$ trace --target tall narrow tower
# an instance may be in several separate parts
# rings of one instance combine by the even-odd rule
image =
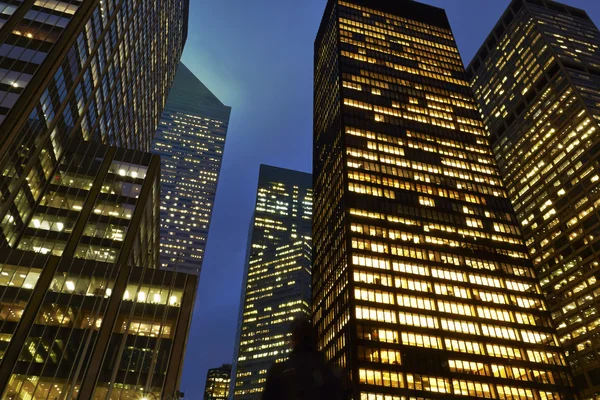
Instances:
[[[250,235],[248,256],[243,285],[243,295],[238,326],[231,393],[236,400],[259,400],[264,387],[268,370],[274,362],[281,362],[287,358],[291,349],[289,345],[289,325],[296,316],[310,316],[311,280],[312,175],[306,173],[261,164],[256,203]]]
[[[181,62],[176,75],[153,144],[153,152],[161,156],[162,163],[161,182],[161,266],[182,272],[199,274],[201,268],[216,194],[218,179],[222,161],[231,108],[225,105]]]
[[[315,44],[314,153],[315,195],[313,281],[313,310],[321,348],[329,361],[347,371],[347,380],[361,399],[441,398],[570,399],[568,371],[514,215],[504,189],[444,10],[409,1],[363,0],[329,0]]]
[[[491,134],[491,141],[508,194],[512,202],[558,333],[558,339],[566,352],[568,364],[572,367],[576,385],[585,400],[600,397],[600,166],[598,159],[600,152],[600,32],[585,11],[552,1],[536,0],[514,0],[510,5],[469,66],[468,73],[485,122]]]

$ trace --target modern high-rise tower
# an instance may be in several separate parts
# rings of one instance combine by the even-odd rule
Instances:
[[[2,2],[0,12],[0,399],[74,398],[87,399],[133,398],[149,396],[173,397],[177,391],[198,277],[161,270],[157,261],[160,158],[148,153],[186,38],[188,5],[186,0],[143,1],[115,0],[24,1]]]
[[[216,192],[231,108],[224,105],[211,93],[185,65],[181,62],[176,75],[156,135],[153,147],[153,152],[160,155],[162,160],[161,183],[161,266],[182,272],[199,273],[203,259]]]
[[[600,164],[600,32],[584,11],[552,1],[536,0],[514,0],[510,5],[469,66],[468,73],[485,122],[490,132],[494,152],[538,276],[569,364],[572,368],[576,386],[585,399],[600,399]]]
[[[326,359],[347,371],[346,380],[361,399],[571,399],[568,370],[507,195],[504,189],[444,10],[411,1],[367,0],[329,0],[315,43],[314,153],[313,288],[314,319]]]
[[[243,287],[244,293],[242,300],[234,361],[231,390],[234,399],[260,399],[269,367],[275,362],[286,360],[291,349],[289,345],[289,326],[292,320],[299,315],[310,316],[311,282],[312,178],[310,174],[265,165],[261,165],[258,185],[256,205],[253,217],[247,264],[245,270]]]

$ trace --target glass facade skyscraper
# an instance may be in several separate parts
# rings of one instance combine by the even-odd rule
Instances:
[[[492,153],[445,11],[412,1],[362,0],[329,0],[315,43],[314,144],[313,313],[321,347],[328,361],[346,371],[346,380],[361,400],[434,399],[572,399],[568,370],[535,274]]]
[[[224,105],[199,81],[185,65],[180,63],[168,100],[160,121],[153,146],[153,152],[160,155],[162,160],[161,187],[161,266],[183,272],[199,273],[203,259],[217,187],[217,183],[222,160],[231,108]]]
[[[552,1],[536,0],[514,0],[510,5],[469,66],[468,71],[477,100],[490,134],[495,156],[512,202],[558,333],[558,339],[566,352],[568,364],[572,367],[576,386],[584,399],[600,399],[600,282],[599,265],[600,243],[600,169],[597,162],[600,149],[600,32],[585,11]]]
[[[19,1],[0,2],[0,394],[3,399],[72,398],[89,399],[136,398],[144,394],[166,397],[176,394],[198,277],[158,269],[159,186],[160,158],[148,153],[186,39],[188,3],[184,0],[144,1],[119,0]]]
[[[260,399],[269,368],[273,363],[285,360],[291,350],[289,343],[289,325],[294,318],[300,315],[310,316],[311,282],[312,175],[305,173],[269,166],[261,165],[258,184],[257,197],[250,236],[248,260],[245,270],[240,318],[236,344],[232,389],[234,399]]]

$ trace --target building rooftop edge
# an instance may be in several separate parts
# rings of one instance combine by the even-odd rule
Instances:
[[[474,65],[480,62],[479,58],[483,55],[484,60],[488,56],[487,52],[495,47],[499,39],[496,39],[495,35],[500,37],[504,35],[507,28],[502,24],[510,25],[515,17],[511,13],[512,8],[516,14],[527,3],[537,5],[544,4],[542,0],[512,0],[498,19],[496,23],[481,45],[465,68],[468,80],[471,80],[474,74],[482,65]],[[591,20],[589,16],[585,10],[552,0],[547,0],[548,3],[560,5],[568,10],[574,11]]]

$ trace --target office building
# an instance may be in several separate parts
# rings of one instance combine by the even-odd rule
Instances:
[[[80,142],[65,149],[65,154],[49,185],[41,192],[41,200],[15,246],[0,252],[0,316],[2,323],[0,350],[0,397],[10,399],[58,398],[62,396],[94,399],[135,398],[140,394],[173,395],[178,388],[188,328],[197,286],[197,276],[158,269],[158,235],[160,158],[148,153],[103,146],[89,142]]]
[[[181,62],[176,75],[153,144],[153,152],[160,155],[162,160],[161,183],[161,267],[175,269],[180,272],[199,273],[203,259],[215,197],[231,108],[223,105]]]
[[[583,399],[600,399],[600,277],[598,272],[600,245],[600,170],[598,166],[600,103],[600,32],[585,11],[552,1],[527,0],[512,2],[467,69],[480,109],[491,135],[491,143],[532,260],[568,362],[573,371],[576,388],[580,389]]]
[[[330,363],[344,369],[347,382],[361,399],[571,399],[568,369],[498,170],[444,10],[411,1],[393,2],[385,0],[329,0],[315,43],[314,191],[315,201],[313,227],[313,310],[321,348]]]
[[[136,398],[144,394],[166,397],[176,394],[198,277],[159,270],[158,260],[159,158],[148,153],[187,36],[187,0],[149,2],[74,0],[68,1],[14,1],[0,5],[0,285],[0,335],[0,398],[26,399],[72,397],[85,399]]]
[[[260,399],[269,368],[275,362],[285,361],[291,350],[289,343],[289,325],[296,316],[311,316],[311,264],[312,176],[306,173],[269,166],[261,165],[259,177],[256,203],[252,224],[247,262],[243,285],[244,294],[242,300],[234,361],[234,372],[232,386],[233,399]]]
[[[204,400],[227,400],[229,395],[229,389],[231,373],[231,364],[225,364],[220,367],[208,370],[205,387]]]

